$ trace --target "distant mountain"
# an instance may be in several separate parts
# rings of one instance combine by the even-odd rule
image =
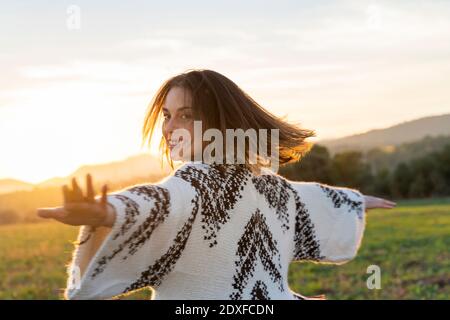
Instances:
[[[130,181],[139,180],[150,177],[163,177],[169,173],[169,169],[166,164],[162,170],[160,160],[155,156],[148,154],[139,154],[122,160],[109,163],[92,165],[86,165],[79,168],[74,172],[68,176],[64,177],[55,177],[34,185],[29,183],[11,179],[6,179],[0,180],[0,194],[9,193],[19,191],[28,191],[34,188],[45,189],[43,188],[58,187],[70,183],[71,177],[76,177],[79,182],[84,186],[85,175],[89,173],[93,176],[94,184],[101,183],[108,183],[119,184]]]
[[[380,148],[392,146],[396,146],[401,144],[420,140],[427,136],[433,137],[441,135],[444,136],[450,135],[450,114],[439,115],[421,118],[414,120],[401,123],[387,128],[371,130],[367,132],[336,139],[319,140],[317,143],[327,147],[332,154],[349,150],[354,150],[367,151],[374,148]]]
[[[9,193],[17,191],[26,191],[34,189],[34,185],[30,183],[24,182],[19,180],[11,179],[0,179],[0,194],[7,193]]]
[[[42,188],[54,186],[61,186],[66,183],[70,183],[70,180],[75,176],[79,182],[84,181],[87,172],[91,174],[95,182],[114,182],[127,181],[149,176],[158,176],[170,173],[166,165],[162,170],[161,167],[160,160],[154,156],[147,154],[141,154],[122,160],[103,164],[91,165],[86,165],[79,168],[67,177],[57,177],[50,179],[38,184],[38,187]]]
[[[399,163],[408,163],[416,159],[429,155],[429,154],[442,151],[447,145],[450,145],[450,135],[446,136],[437,136],[433,137],[427,136],[420,140],[389,147],[375,148],[370,150],[365,154],[364,158],[371,166],[373,173],[380,171],[382,169],[394,170]]]

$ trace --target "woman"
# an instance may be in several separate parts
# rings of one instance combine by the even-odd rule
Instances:
[[[393,208],[395,202],[364,195],[357,190],[311,182],[293,182],[282,177],[267,167],[275,160],[267,156],[276,150],[276,163],[285,164],[297,160],[311,148],[305,139],[314,135],[313,131],[303,129],[276,117],[265,110],[228,78],[212,70],[193,70],[174,77],[165,82],[154,97],[144,121],[143,142],[150,141],[159,120],[163,118],[161,148],[173,167],[173,160],[185,161],[173,174],[158,183],[137,185],[108,195],[106,184],[100,197],[95,197],[90,174],[86,178],[86,193],[82,191],[76,180],[72,179],[72,187],[63,186],[64,206],[38,210],[38,215],[81,227],[73,257],[68,269],[69,277],[65,294],[68,299],[108,298],[148,286],[154,289],[152,299],[300,299],[305,298],[289,289],[287,278],[289,263],[293,261],[306,261],[342,263],[353,258],[358,250],[364,230],[366,210],[374,208]],[[225,136],[231,129],[258,130],[257,137],[244,146],[242,157],[236,157],[236,147],[223,139],[217,142],[216,147],[223,147],[226,158],[233,160],[220,162],[222,151],[218,148],[204,156],[209,144],[195,136],[194,123],[200,123],[202,134],[212,130],[217,141],[219,132]],[[269,152],[255,154],[250,144],[256,142],[269,147]],[[263,135],[261,129],[276,129],[276,135]],[[184,147],[194,145],[193,149]]]

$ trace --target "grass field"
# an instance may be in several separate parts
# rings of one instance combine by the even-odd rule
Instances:
[[[390,210],[369,211],[368,223],[364,240],[358,255],[354,260],[341,266],[325,265],[318,265],[310,263],[292,263],[289,272],[289,282],[292,289],[305,295],[325,294],[328,299],[450,299],[450,198],[437,200],[421,200],[400,202],[397,208]],[[73,247],[71,243],[75,238],[78,229],[50,222],[43,223],[0,226],[0,299],[57,299],[62,297],[61,293],[65,283],[65,265],[68,261]],[[381,290],[367,290],[366,280],[369,275],[366,271],[369,265],[378,265],[381,269]],[[149,298],[149,290],[131,295],[126,298]]]

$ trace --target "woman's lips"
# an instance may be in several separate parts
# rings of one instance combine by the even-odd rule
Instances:
[[[177,141],[173,140],[169,140],[168,145],[170,150],[171,149],[172,149],[180,143],[182,142],[182,138],[181,138]]]

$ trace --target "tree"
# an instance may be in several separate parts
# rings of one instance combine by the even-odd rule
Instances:
[[[426,197],[428,194],[425,184],[425,180],[426,180],[422,174],[417,174],[419,175],[416,175],[411,185],[410,186],[409,193],[409,197],[415,198],[419,198]]]
[[[381,196],[391,196],[391,177],[390,173],[388,169],[381,169],[383,170],[379,170],[375,176],[374,181],[374,194]]]
[[[336,154],[333,158],[331,168],[331,173],[332,183],[339,185],[361,189],[366,192],[370,192],[373,191],[373,177],[369,165],[363,161],[362,153],[357,151],[349,151]]]
[[[402,162],[396,168],[394,172],[391,187],[391,191],[394,196],[404,198],[408,197],[410,186],[414,178],[411,172],[410,168],[406,163]]]
[[[331,162],[330,155],[327,148],[319,145],[314,145],[310,152],[305,155],[300,161],[280,167],[279,174],[289,179],[296,181],[316,181],[324,183],[331,183],[330,174],[330,168]]]

